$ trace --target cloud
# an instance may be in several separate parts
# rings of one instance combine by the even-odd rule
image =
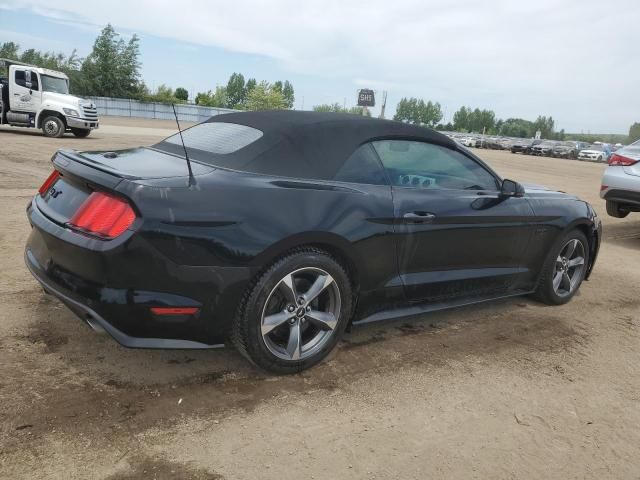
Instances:
[[[185,0],[178,2],[142,0],[134,3],[130,1],[88,2],[84,0],[4,0],[3,8],[24,9],[84,28],[111,22],[119,29],[169,38],[193,45],[215,46],[232,52],[255,54],[273,59],[284,71],[328,79],[345,79],[345,90],[364,85],[363,80],[372,79],[371,87],[389,89],[392,98],[413,95],[439,101],[452,112],[462,104],[492,108],[502,117],[550,114],[565,128],[617,131],[626,129],[640,110],[640,96],[637,91],[640,63],[635,61],[640,10],[636,0],[612,0],[604,6],[600,0],[539,0],[535,2],[454,0],[446,2],[430,0],[370,0],[366,2],[284,0],[217,2],[201,0]]]

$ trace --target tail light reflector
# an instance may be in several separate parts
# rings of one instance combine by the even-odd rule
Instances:
[[[631,166],[637,163],[640,160],[635,160],[624,156],[619,154],[613,153],[608,162],[609,166]]]
[[[42,197],[43,196],[48,192],[51,187],[56,181],[59,178],[60,174],[57,170],[53,170],[53,171],[47,178],[39,189],[39,193]]]
[[[199,312],[199,308],[195,307],[152,307],[151,312],[156,315],[193,315]]]
[[[129,204],[120,198],[101,192],[93,192],[84,202],[73,216],[70,221],[71,226],[91,234],[110,239],[119,236],[132,224],[136,217],[135,213]]]

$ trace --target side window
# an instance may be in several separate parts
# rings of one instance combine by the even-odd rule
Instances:
[[[15,73],[15,83],[20,86],[25,87],[26,87],[25,72],[24,70],[16,70]]]
[[[388,185],[387,179],[374,150],[371,144],[367,143],[359,147],[345,162],[335,175],[334,180],[354,183],[380,185]]]
[[[494,176],[477,162],[461,153],[438,145],[422,142],[403,140],[385,140],[373,142],[374,147],[380,157],[393,186],[470,190],[497,190],[497,182]]]
[[[39,81],[37,72],[31,71],[31,81],[32,85],[31,89],[35,91],[39,91]]]

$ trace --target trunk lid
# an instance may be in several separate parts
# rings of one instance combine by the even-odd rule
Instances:
[[[146,148],[137,148],[113,152],[80,152],[61,150],[53,158],[54,167],[60,174],[48,189],[35,197],[35,202],[40,211],[56,223],[66,225],[93,191],[99,190],[121,196],[118,192],[118,186],[123,182],[132,183],[147,180],[175,178],[177,183],[183,186],[187,184],[188,172],[186,160],[180,157]],[[192,161],[193,176],[206,174],[216,169]],[[127,203],[133,204],[130,198]]]

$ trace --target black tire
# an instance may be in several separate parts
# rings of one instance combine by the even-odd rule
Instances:
[[[585,276],[590,260],[590,253],[589,244],[584,234],[579,230],[572,230],[559,241],[555,245],[546,259],[541,272],[536,290],[532,295],[533,298],[543,303],[550,305],[560,305],[569,302],[578,290]],[[559,294],[554,287],[554,278],[558,272],[557,267],[559,264],[557,260],[564,250],[566,245],[572,240],[576,240],[582,244],[583,263],[580,275],[571,291]]]
[[[353,297],[351,282],[345,270],[332,256],[321,250],[314,248],[302,248],[292,252],[274,263],[256,280],[244,295],[234,322],[231,334],[231,340],[239,352],[260,368],[274,373],[289,374],[298,372],[311,367],[324,359],[333,349],[342,336],[352,313]],[[331,286],[333,296],[338,291],[339,314],[337,322],[332,330],[324,332],[327,336],[314,348],[305,353],[300,347],[300,359],[284,359],[273,352],[274,347],[269,337],[262,337],[263,316],[268,308],[272,308],[273,297],[278,287],[289,274],[314,269],[328,273],[333,279]],[[304,342],[305,327],[314,328],[308,317],[300,317],[301,346]],[[272,330],[276,334],[287,335],[287,328],[293,328],[288,321],[276,327],[285,331]],[[287,312],[287,307],[283,305],[277,310],[278,314]],[[298,282],[298,289],[308,292]],[[308,324],[303,324],[306,318]]]
[[[620,203],[610,200],[606,200],[606,210],[608,215],[615,218],[624,218],[629,215],[629,211],[621,209]]]
[[[89,129],[85,129],[71,128],[72,133],[77,137],[80,138],[85,138],[89,136],[91,132],[91,130]]]
[[[64,135],[66,128],[64,121],[60,118],[56,116],[48,116],[43,120],[42,125],[42,130],[44,135],[51,138],[60,138]]]

